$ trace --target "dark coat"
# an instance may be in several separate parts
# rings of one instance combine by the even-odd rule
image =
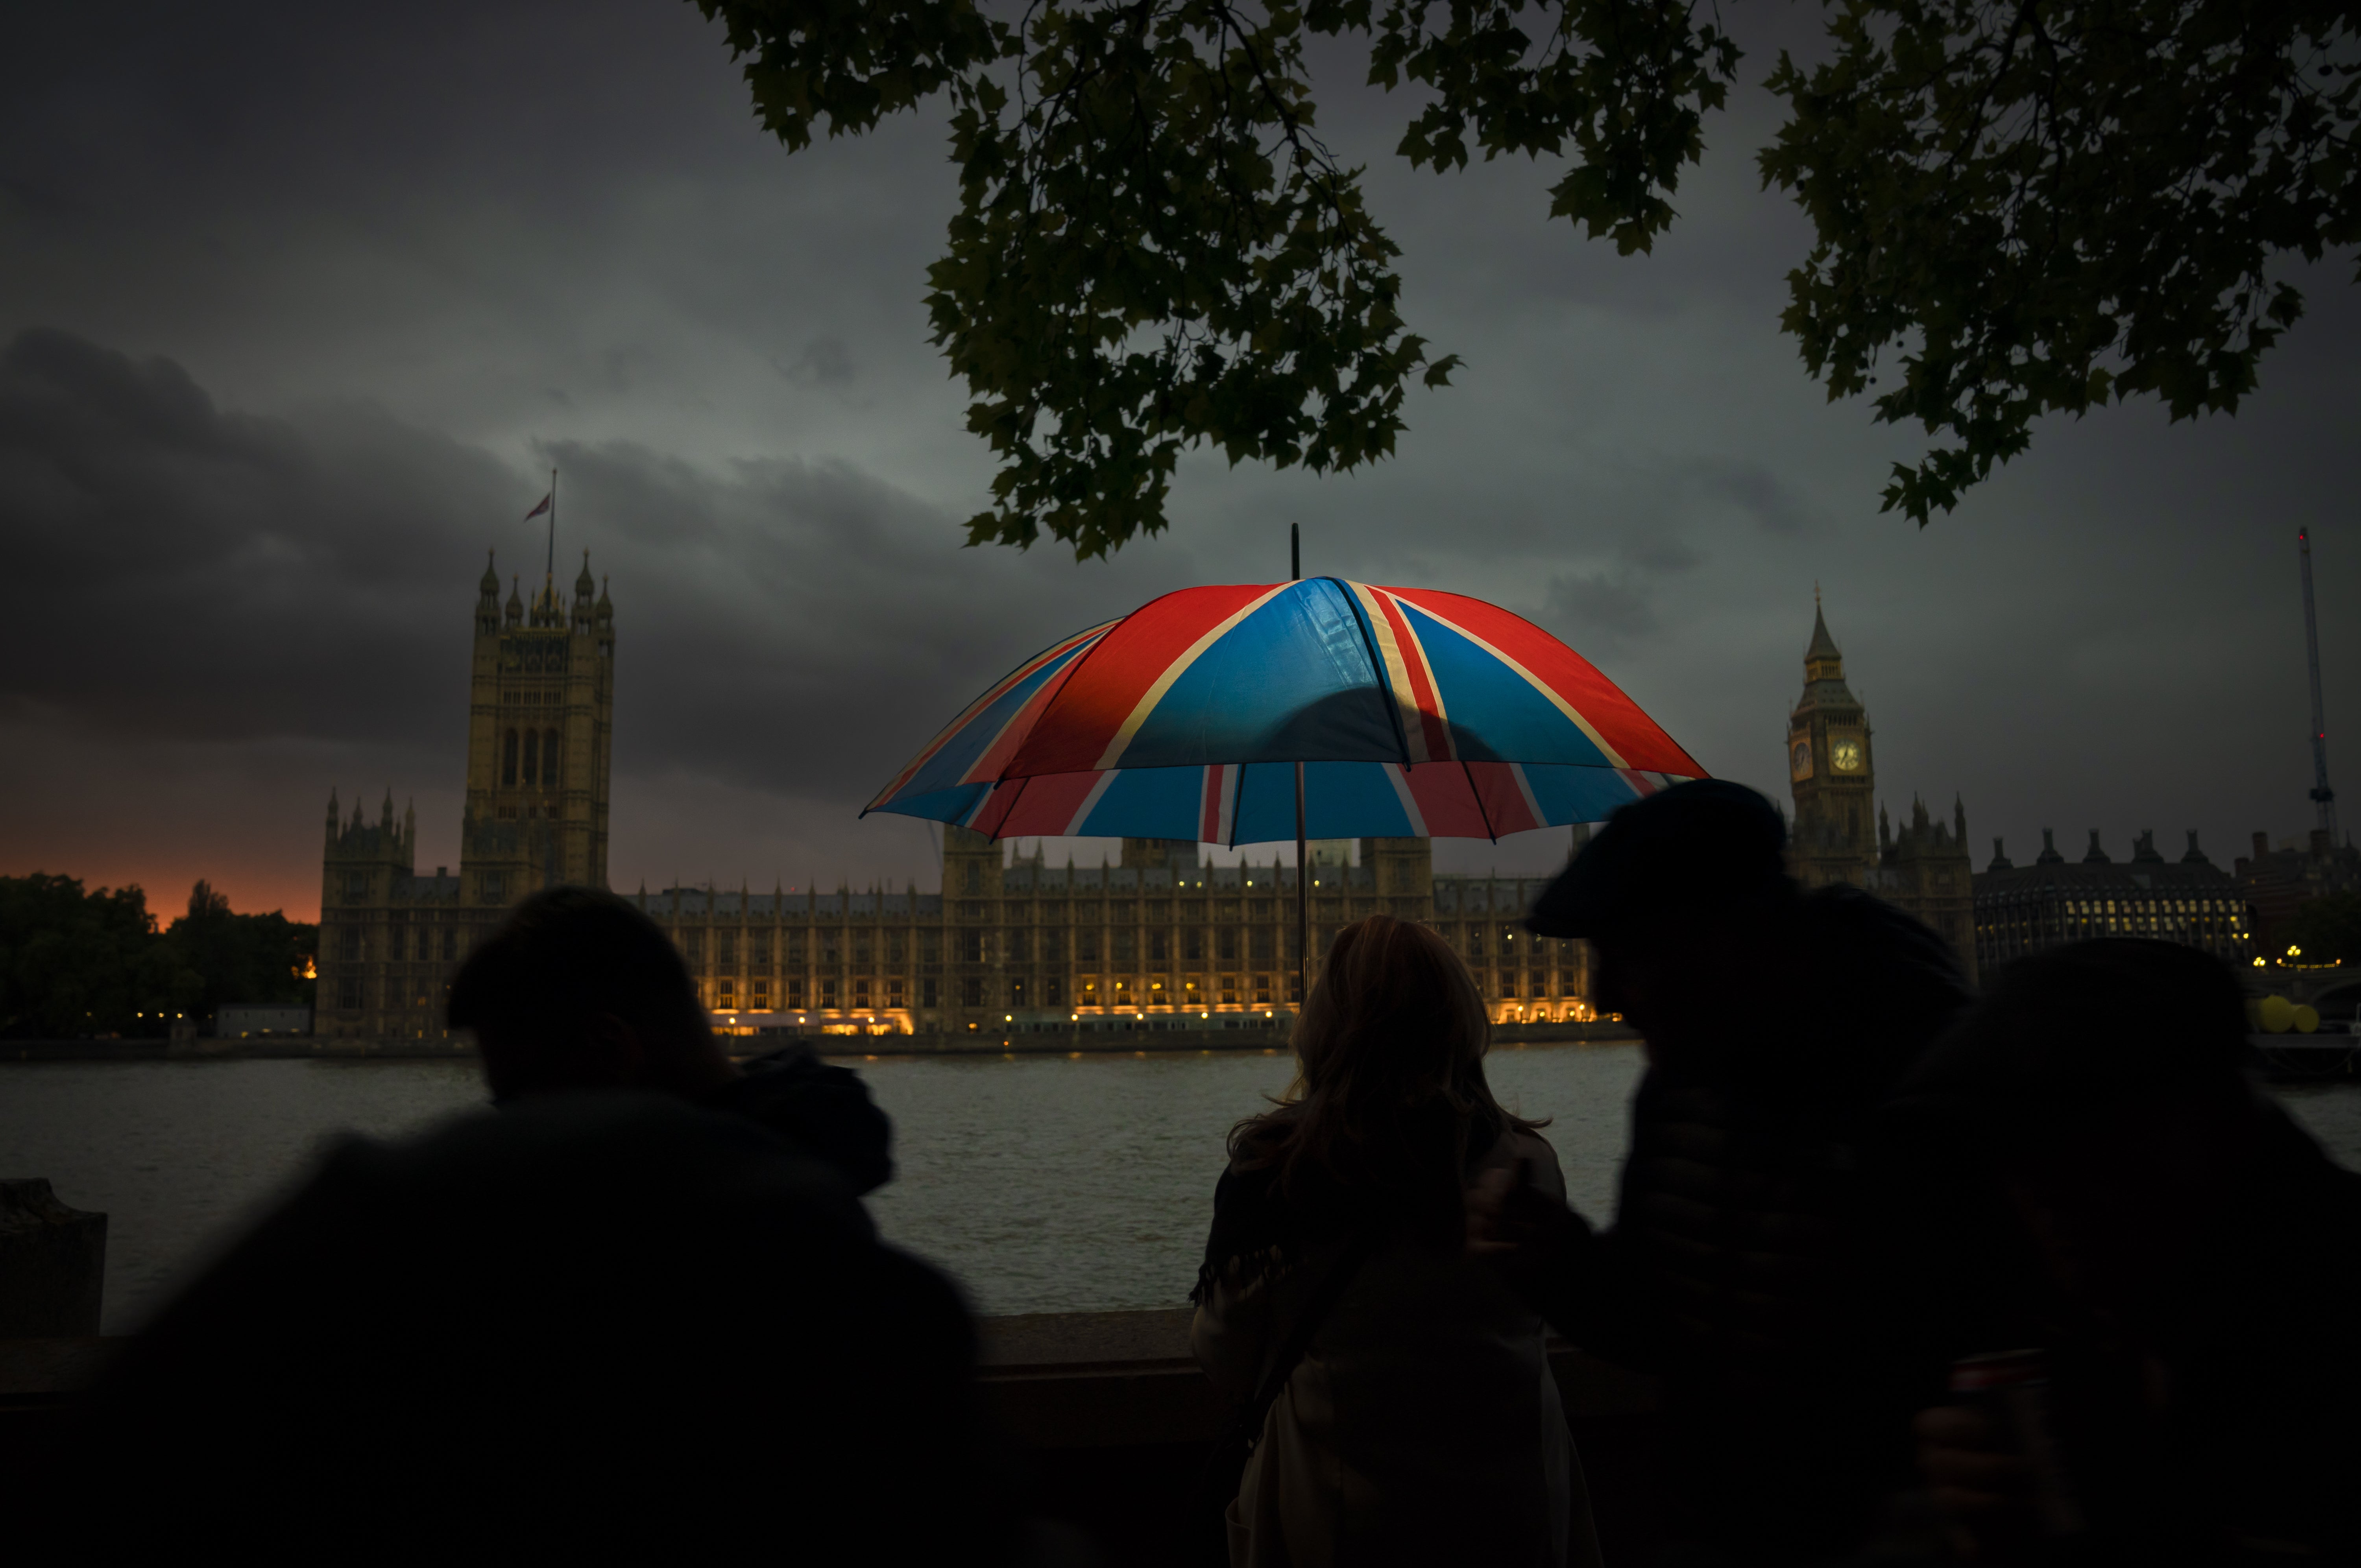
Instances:
[[[2164,1307],[2154,1366],[2099,1328],[2070,1317],[2031,1332],[2049,1334],[2053,1409],[2067,1480],[2088,1522],[2088,1533],[2055,1552],[2059,1563],[2148,1565],[2301,1562],[2361,1563],[2361,1346],[2351,1331],[2361,1301],[2361,1175],[2341,1168],[2275,1104],[2261,1104],[2260,1147],[2229,1208],[2202,1234],[2186,1298]]]
[[[801,1562],[1000,1562],[1014,1549],[1009,1479],[988,1440],[974,1379],[974,1330],[950,1281],[878,1241],[868,1214],[836,1173],[752,1123],[650,1093],[555,1093],[460,1119],[399,1146],[352,1139],[329,1153],[302,1186],[183,1291],[125,1352],[91,1402],[80,1475],[96,1489],[76,1519],[75,1559],[715,1561],[760,1551]]]
[[[1827,1552],[1858,1538],[1876,1500],[1907,1474],[1907,1346],[1881,1318],[1881,1223],[1861,1165],[1879,1104],[1971,997],[1958,960],[1938,936],[1900,911],[1851,889],[1827,889],[1800,899],[1783,935],[1784,994],[1750,999],[1719,1048],[1679,1073],[1652,1067],[1636,1094],[1617,1216],[1604,1234],[1583,1233],[1546,1269],[1541,1306],[1554,1327],[1594,1354],[1656,1374],[1664,1388],[1663,1453],[1668,1533],[1770,1558]]]
[[[798,1042],[743,1064],[741,1075],[704,1097],[702,1104],[757,1122],[819,1158],[841,1174],[858,1195],[868,1193],[893,1179],[891,1121],[873,1102],[867,1087],[855,1070],[822,1061],[809,1045]]]

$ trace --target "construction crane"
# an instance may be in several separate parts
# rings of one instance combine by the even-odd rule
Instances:
[[[2334,792],[2330,784],[2326,757],[2324,715],[2312,565],[2308,530],[2299,530],[2299,542],[2311,698],[2312,744],[2316,781],[2309,795],[2315,804],[2319,828],[2325,831],[2330,848],[2336,847],[2339,838]]]

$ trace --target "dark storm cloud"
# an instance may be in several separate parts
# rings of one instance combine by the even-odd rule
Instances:
[[[1658,623],[1654,607],[1646,593],[1598,573],[1552,578],[1541,619],[1547,624],[1581,625],[1609,634],[1610,646],[1627,648],[1632,639],[1655,630]],[[1592,645],[1603,652],[1606,647],[1593,639]]]
[[[275,421],[225,411],[176,364],[130,358],[59,332],[27,332],[0,350],[0,552],[19,565],[1,591],[0,693],[19,707],[129,735],[372,740],[415,747],[419,773],[449,773],[464,702],[467,629],[487,546],[498,544],[504,600],[517,573],[537,587],[542,524],[521,522],[541,483],[479,452],[360,407]],[[719,477],[630,443],[554,443],[546,452],[564,475],[558,586],[569,595],[586,547],[619,604],[622,770],[685,772],[805,797],[859,798],[999,671],[1053,636],[1108,614],[1109,591],[1140,593],[1143,573],[957,549],[949,518],[846,463],[747,462]]]
[[[571,514],[598,559],[615,562],[613,589],[622,634],[618,701],[631,723],[618,740],[618,767],[682,767],[734,784],[856,805],[994,677],[1058,636],[1127,609],[1168,584],[1156,579],[1167,564],[1141,560],[1084,569],[1049,554],[960,549],[952,518],[844,462],[745,461],[717,476],[628,443],[553,447],[573,492],[588,499]]]
[[[434,713],[420,674],[453,666],[457,650],[431,635],[434,590],[447,587],[454,552],[433,547],[449,520],[509,507],[518,478],[482,454],[360,407],[324,411],[300,422],[226,412],[175,363],[135,359],[60,332],[28,331],[0,348],[0,552],[12,563],[0,588],[0,689],[12,703],[103,727],[185,738],[421,735]]]

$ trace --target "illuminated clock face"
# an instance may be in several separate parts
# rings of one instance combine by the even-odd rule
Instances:
[[[1861,744],[1857,739],[1839,739],[1832,744],[1831,752],[1833,766],[1839,772],[1857,772],[1861,768],[1863,762]]]
[[[1793,742],[1791,749],[1791,774],[1793,778],[1799,780],[1811,776],[1813,771],[1811,744],[1807,739],[1798,739]]]

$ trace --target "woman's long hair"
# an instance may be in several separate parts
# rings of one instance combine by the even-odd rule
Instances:
[[[1438,934],[1424,927],[1377,914],[1345,927],[1334,938],[1293,1030],[1298,1077],[1272,1110],[1237,1124],[1229,1148],[1236,1169],[1267,1173],[1278,1201],[1315,1227],[1402,1220],[1438,1242],[1455,1242],[1462,1233],[1463,1189],[1470,1168],[1507,1132],[1545,1125],[1511,1115],[1494,1100],[1482,1068],[1490,1027],[1482,997],[1460,959]]]

